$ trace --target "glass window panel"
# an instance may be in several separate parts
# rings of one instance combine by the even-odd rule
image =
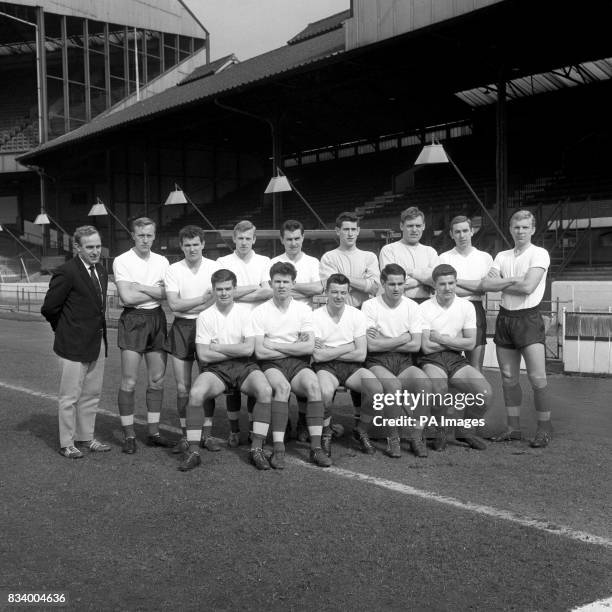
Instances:
[[[151,80],[158,76],[161,72],[161,62],[159,58],[149,56],[147,59],[147,81]]]
[[[121,25],[113,24],[109,24],[109,43],[114,45],[123,46],[125,39],[125,26]]]
[[[90,91],[91,113],[93,117],[103,112],[106,108],[106,90],[92,87]]]
[[[110,75],[121,78],[125,78],[124,49],[119,47],[111,46],[110,49]]]
[[[73,83],[69,83],[69,115],[72,123],[72,119],[85,121],[86,117],[85,100],[85,86],[83,85]]]
[[[111,104],[115,104],[121,100],[127,95],[124,80],[119,78],[111,77]]]
[[[164,47],[164,70],[167,70],[174,66],[177,62],[177,51],[173,48],[168,47]]]
[[[68,76],[69,80],[83,84],[85,83],[84,49],[72,48],[68,50]]]
[[[90,86],[104,88],[106,83],[105,78],[106,72],[105,61],[105,57],[104,55],[90,50],[89,55],[90,81]]]
[[[46,66],[47,74],[48,74],[62,79],[63,75],[62,52],[60,48],[50,52],[47,48],[46,55]]]
[[[146,51],[147,55],[152,56],[159,58],[161,51],[161,33],[153,31],[147,31],[146,34],[147,35],[146,42]]]
[[[49,124],[49,136],[55,137],[65,133],[64,110],[63,84],[61,80],[48,76],[47,79],[48,118]]]
[[[48,38],[54,38],[61,39],[62,35],[61,25],[62,17],[63,16],[49,13],[45,13],[44,17],[45,29],[45,36]]]
[[[83,46],[84,30],[84,20],[80,18],[70,17],[66,17],[66,26],[67,38],[69,42],[69,46]]]
[[[104,52],[105,36],[105,24],[101,22],[90,20],[88,22],[89,48]]]
[[[205,39],[194,38],[193,40],[194,46],[194,51],[198,50],[205,46]]]
[[[191,37],[183,36],[179,36],[179,51],[187,53],[191,53],[192,45],[192,41]]]
[[[166,46],[176,48],[178,47],[177,35],[176,34],[172,34],[164,33],[163,36],[163,42],[164,46]]]
[[[134,52],[133,49],[128,57],[129,77],[130,81],[136,82],[136,73]],[[144,65],[143,58],[142,54],[138,53],[138,66],[139,76],[138,80],[141,85],[144,81],[145,74],[144,73]]]
[[[85,120],[70,118],[69,125],[71,130],[78,129],[76,128],[80,127],[86,123]]]

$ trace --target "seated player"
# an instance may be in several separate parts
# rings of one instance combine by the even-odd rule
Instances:
[[[276,469],[283,469],[285,465],[285,450],[284,439],[288,418],[288,404],[291,392],[307,399],[307,410],[306,415],[311,447],[310,460],[320,467],[330,467],[331,461],[321,447],[324,411],[318,379],[309,365],[311,355],[314,349],[314,335],[311,310],[308,306],[293,299],[291,294],[297,273],[295,268],[291,263],[277,262],[270,269],[273,298],[259,306],[252,312],[253,326],[255,337],[255,354],[273,390],[271,416],[272,420],[273,454],[269,463]]]
[[[416,366],[416,353],[420,350],[421,342],[422,321],[418,305],[412,299],[405,297],[405,286],[406,274],[401,265],[392,263],[385,266],[381,273],[382,294],[364,303],[361,309],[367,320],[367,339],[368,351],[366,366],[381,382],[385,393],[393,393],[406,390],[412,392],[431,393],[431,384],[425,373]],[[409,441],[412,452],[418,457],[423,458],[428,456],[427,449],[423,441],[423,428],[418,419],[424,406],[420,404],[418,409],[411,410],[407,416],[417,419],[418,425],[409,428]],[[389,426],[387,455],[393,458],[401,457],[399,428]],[[401,416],[402,406],[392,405],[383,408],[386,419],[397,419]]]
[[[264,470],[270,469],[270,465],[263,451],[263,444],[267,435],[270,422],[272,391],[264,375],[251,357],[254,349],[254,339],[248,307],[234,303],[234,293],[237,283],[236,274],[226,269],[214,271],[210,280],[215,298],[215,304],[197,316],[196,346],[201,372],[191,389],[187,409],[187,437],[189,449],[179,467],[180,471],[188,471],[200,465],[199,445],[204,414],[203,403],[235,388],[255,398],[253,430],[250,458],[257,469]]]
[[[492,396],[491,386],[481,373],[468,362],[462,352],[473,350],[476,340],[476,315],[473,306],[467,299],[456,296],[455,291],[457,274],[455,269],[447,264],[440,264],[431,272],[435,287],[435,295],[420,305],[423,322],[421,367],[432,381],[434,394],[447,394],[449,380],[459,392],[473,394],[481,399],[465,407],[464,419],[479,419],[485,414]],[[486,444],[467,427],[456,427],[454,438],[477,450],[486,450]],[[438,425],[434,449],[443,451],[446,446],[446,433],[444,425]],[[438,417],[444,416],[444,406],[435,409]]]
[[[367,352],[366,329],[366,321],[363,313],[354,307],[346,304],[347,297],[349,293],[350,281],[344,274],[331,274],[326,283],[327,304],[313,311],[313,321],[315,337],[315,348],[313,354],[313,367],[319,380],[325,411],[323,426],[322,447],[327,455],[331,457],[331,441],[332,437],[330,408],[337,388],[341,385],[355,392],[365,394],[370,400],[362,402],[359,429],[366,433],[373,418],[372,403],[373,394],[382,392],[382,386],[374,374],[363,367]]]

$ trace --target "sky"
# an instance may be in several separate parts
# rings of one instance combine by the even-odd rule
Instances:
[[[186,0],[186,3],[210,33],[211,49],[211,61],[233,52],[240,60],[244,60],[284,45],[290,39],[310,23],[349,8],[351,0]]]

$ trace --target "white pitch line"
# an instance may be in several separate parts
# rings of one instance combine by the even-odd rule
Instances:
[[[288,458],[289,462],[294,465],[314,469],[321,473],[331,474],[344,478],[363,482],[405,495],[439,503],[459,509],[502,520],[555,535],[561,536],[580,542],[612,548],[612,540],[565,526],[553,524],[544,520],[531,519],[516,513],[470,502],[464,502],[455,498],[438,494],[434,492],[420,489],[401,483],[333,466],[324,470],[318,467],[295,458]],[[0,387],[37,397],[57,401],[58,395],[35,391],[19,386],[6,383],[0,381]],[[161,424],[160,428],[173,433],[180,434],[182,430],[172,426]],[[99,408],[98,413],[118,419],[119,414]],[[136,418],[135,422],[139,424],[146,424],[146,420]],[[610,600],[601,600],[607,605]]]
[[[572,612],[593,612],[612,611],[612,597],[608,598],[589,603],[579,607],[573,609]]]

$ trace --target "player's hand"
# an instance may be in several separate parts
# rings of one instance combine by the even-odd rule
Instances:
[[[219,342],[217,338],[212,338],[210,342],[211,345],[215,344],[219,344]]]
[[[299,332],[298,335],[296,342],[304,342],[308,341],[308,334],[305,332]]]
[[[315,338],[315,343],[314,348],[317,349],[323,349],[324,347],[324,345],[321,339],[319,338]]]
[[[367,329],[367,337],[374,339],[379,337],[380,333],[378,329],[374,327],[371,327]]]

